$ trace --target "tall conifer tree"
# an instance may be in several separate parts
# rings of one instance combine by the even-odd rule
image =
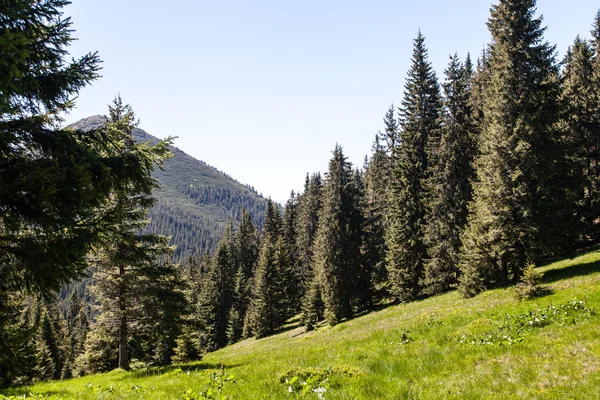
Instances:
[[[285,279],[281,279],[285,273],[286,267],[285,263],[288,257],[286,256],[283,236],[281,215],[277,206],[269,199],[267,203],[261,241],[259,258],[255,274],[250,307],[248,311],[247,326],[244,330],[258,338],[265,337],[281,327],[287,318],[288,303],[285,297]]]
[[[573,222],[568,174],[564,149],[555,129],[559,113],[558,100],[559,93],[558,70],[555,61],[555,48],[544,41],[542,19],[534,17],[536,0],[502,0],[492,7],[488,25],[492,35],[489,57],[488,83],[484,90],[483,109],[484,119],[476,169],[477,179],[474,186],[474,196],[467,228],[464,234],[460,262],[462,274],[460,284],[461,291],[466,295],[473,295],[493,284],[518,278],[527,260],[537,261],[542,255],[560,254],[576,240],[568,234],[573,232],[565,221]]]
[[[390,195],[386,238],[387,252],[387,265],[392,294],[400,301],[408,301],[414,299],[420,291],[419,282],[423,275],[423,262],[427,256],[426,247],[423,241],[423,235],[425,220],[425,211],[423,181],[426,177],[429,161],[429,154],[439,143],[439,133],[440,91],[436,76],[429,62],[423,35],[420,31],[414,43],[412,63],[405,86],[404,97],[400,111],[401,144],[397,150]]]
[[[372,154],[365,167],[364,178],[364,225],[363,260],[366,269],[370,272],[370,279],[373,293],[379,300],[386,296],[387,270],[385,261],[386,249],[385,242],[386,220],[391,183],[391,177],[394,166],[394,156],[399,145],[398,127],[394,112],[394,106],[391,104],[384,118],[385,131],[377,134],[372,147]]]
[[[118,326],[118,336],[119,368],[128,369],[130,357],[128,345],[132,320],[144,310],[140,308],[142,297],[153,296],[153,285],[160,282],[154,278],[164,275],[170,267],[160,262],[159,258],[169,255],[173,250],[168,243],[168,238],[152,234],[140,234],[140,229],[147,225],[146,214],[149,208],[156,202],[152,197],[152,191],[157,183],[152,178],[145,187],[126,186],[115,192],[106,208],[119,219],[114,231],[104,241],[103,246],[97,250],[92,260],[95,269],[96,293],[102,306],[102,312]],[[130,106],[124,105],[118,97],[113,106],[109,107],[110,117],[103,129],[108,131],[115,130],[124,132],[126,151],[146,153],[148,175],[152,170],[154,165],[160,165],[170,154],[167,147],[168,141],[161,142],[155,146],[142,146],[135,144],[132,132],[136,124],[134,114]]]
[[[212,260],[209,264],[205,273],[200,277],[201,281],[199,289],[196,320],[199,325],[199,349],[204,352],[211,351],[224,347],[228,343],[227,332],[229,318],[234,296],[234,281],[236,277],[236,270],[233,255],[233,225],[229,224]]]
[[[314,277],[313,268],[314,242],[318,227],[319,215],[322,205],[322,179],[320,173],[316,173],[311,176],[307,174],[304,192],[301,197],[298,208],[296,243],[299,258],[298,260],[301,277],[300,295],[303,299]]]
[[[426,215],[427,223],[424,232],[424,241],[428,250],[428,257],[425,263],[425,289],[428,293],[435,294],[445,291],[456,285],[458,277],[458,255],[460,248],[460,234],[467,221],[467,208],[472,196],[471,181],[473,177],[473,161],[475,150],[473,141],[474,129],[472,110],[470,103],[471,67],[462,65],[457,55],[453,55],[446,71],[446,80],[443,85],[444,95],[440,129],[441,135],[439,146],[431,163],[425,186],[427,192]]]
[[[258,258],[258,253],[259,247],[257,230],[253,223],[250,215],[247,211],[243,210],[240,225],[234,239],[235,256],[237,272],[235,277],[234,296],[229,318],[228,335],[229,342],[233,343],[242,338],[243,332],[244,321],[250,302],[254,272]]]
[[[589,227],[598,214],[597,210],[600,198],[600,91],[595,81],[594,66],[596,57],[592,45],[578,36],[568,50],[563,64],[562,77],[563,89],[561,98],[563,109],[563,119],[565,126],[568,144],[572,146],[573,155],[575,159],[576,173],[580,175],[584,181],[578,196],[583,206],[583,211]]]
[[[357,185],[356,176],[352,170],[351,164],[346,160],[341,147],[337,145],[329,164],[329,169],[323,190],[323,206],[319,218],[319,225],[316,238],[314,259],[315,271],[322,293],[322,297],[325,308],[325,315],[329,323],[333,325],[345,318],[353,317],[353,307],[360,296],[358,283],[369,279],[363,275],[360,252],[362,237],[362,212],[359,207],[359,189]]]

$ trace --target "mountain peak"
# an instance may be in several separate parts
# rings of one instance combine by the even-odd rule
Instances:
[[[189,155],[177,148],[171,147],[174,156],[166,161],[163,170],[157,169],[153,172],[153,177],[158,181],[159,187],[152,193],[157,200],[157,205],[148,213],[151,221],[147,229],[151,232],[172,236],[172,244],[176,245],[175,258],[181,260],[200,255],[206,251],[214,252],[230,220],[239,221],[243,209],[248,210],[257,226],[262,225],[267,200],[250,187],[239,182],[215,168]],[[69,125],[73,129],[85,131],[98,128],[108,120],[104,115],[93,115]],[[149,142],[154,144],[161,140],[139,128],[135,128],[133,134],[136,142]]]

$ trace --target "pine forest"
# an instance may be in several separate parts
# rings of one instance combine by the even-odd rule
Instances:
[[[491,7],[487,24],[491,40],[480,54],[450,54],[446,67],[432,65],[427,46],[427,32],[415,32],[408,74],[395,85],[402,87],[401,102],[382,111],[381,129],[362,165],[352,165],[339,142],[332,150],[327,170],[306,173],[304,188],[281,205],[175,148],[171,136],[161,141],[140,130],[134,109],[117,95],[103,116],[64,127],[64,112],[73,108],[78,92],[100,78],[101,57],[93,52],[74,59],[68,54],[75,35],[64,13],[68,0],[5,1],[0,7],[0,272],[0,388],[78,377],[120,369],[126,371],[199,361],[208,354],[249,338],[263,339],[298,326],[307,332],[337,325],[395,304],[409,304],[454,291],[466,300],[495,289],[515,286],[524,299],[543,295],[535,266],[574,256],[600,242],[600,13],[590,16],[588,37],[577,36],[559,60],[557,48],[545,39],[546,28],[533,0],[499,0]]]

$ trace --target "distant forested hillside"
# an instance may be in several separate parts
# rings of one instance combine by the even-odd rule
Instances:
[[[191,256],[196,256],[208,250],[212,253],[216,248],[230,219],[238,222],[243,208],[248,211],[257,225],[262,226],[266,202],[254,189],[237,181],[205,163],[194,158],[175,147],[172,147],[173,157],[166,162],[163,170],[156,170],[153,174],[161,186],[153,192],[159,203],[148,213],[151,220],[148,229],[152,232],[172,236],[172,243],[176,245],[175,258],[179,260],[186,260]],[[96,128],[105,121],[105,116],[95,115],[81,120],[71,125],[73,128],[86,130]],[[159,139],[138,128],[134,130],[134,138],[139,142],[157,143]]]

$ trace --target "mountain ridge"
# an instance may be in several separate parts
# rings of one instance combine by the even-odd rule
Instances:
[[[237,222],[244,208],[250,213],[255,224],[262,226],[266,204],[266,199],[249,186],[241,183],[225,173],[195,158],[174,146],[169,146],[174,156],[166,161],[162,169],[157,168],[152,175],[158,182],[159,186],[153,193],[158,202],[149,212],[150,221],[147,231],[172,236],[172,244],[177,246],[174,256],[175,260],[186,260],[190,257],[195,257],[207,251],[212,253],[218,244],[229,221]],[[98,128],[108,120],[103,115],[94,115],[80,120],[68,126],[77,130],[90,130]],[[154,145],[161,140],[142,129],[136,127],[133,131],[134,140],[139,143],[148,142]]]

